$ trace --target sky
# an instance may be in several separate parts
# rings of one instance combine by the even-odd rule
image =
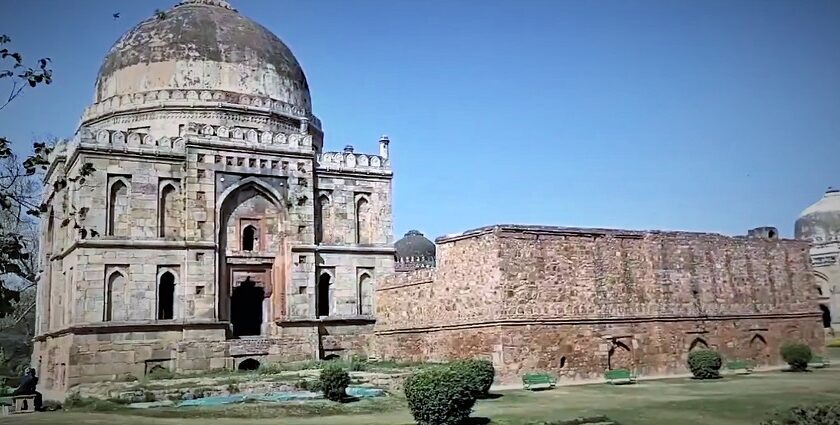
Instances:
[[[681,0],[230,0],[238,10],[275,32],[292,50],[305,70],[312,94],[314,113],[322,120],[329,151],[353,144],[358,152],[378,153],[377,138],[385,133],[391,138],[395,238],[416,227],[431,238],[486,225],[505,223],[636,229],[686,230],[741,235],[754,226],[777,226],[783,236],[792,237],[795,218],[830,186],[840,185],[840,2],[833,0],[685,1]],[[55,83],[27,92],[0,113],[0,132],[24,152],[35,138],[73,136],[83,108],[91,102],[97,70],[111,45],[135,24],[178,0],[0,0],[1,30],[30,64],[42,57],[51,57]]]

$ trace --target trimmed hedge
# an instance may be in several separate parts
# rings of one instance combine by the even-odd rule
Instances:
[[[334,401],[341,401],[346,395],[346,389],[350,382],[350,376],[342,367],[336,364],[328,364],[322,368],[319,379],[320,386],[323,391],[325,398]]]
[[[780,352],[785,362],[789,364],[792,371],[800,372],[807,370],[808,363],[811,361],[813,355],[809,346],[802,343],[789,342],[791,343],[786,343],[781,347]]]
[[[840,424],[840,403],[833,403],[831,404],[822,404],[798,406],[790,409],[775,413],[771,418],[763,422],[762,425],[835,425]]]
[[[419,425],[456,425],[462,423],[470,414],[476,399],[470,384],[464,381],[463,372],[459,372],[450,367],[437,367],[421,371],[409,377],[404,384],[404,390],[410,411]]]
[[[722,365],[722,359],[720,354],[716,351],[708,349],[702,349],[690,352],[688,358],[688,365],[693,375],[697,379],[715,379],[720,377],[719,371]]]
[[[475,397],[479,398],[487,396],[492,385],[495,375],[495,369],[491,361],[478,359],[470,359],[457,361],[450,364],[450,368],[457,373],[468,387]]]

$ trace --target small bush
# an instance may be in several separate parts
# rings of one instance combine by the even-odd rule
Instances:
[[[812,351],[808,345],[801,343],[786,343],[781,348],[780,352],[785,362],[789,364],[792,371],[802,372],[806,370],[808,364],[812,358]]]
[[[474,359],[462,360],[451,363],[449,366],[453,371],[459,375],[463,383],[468,387],[475,397],[480,398],[487,395],[495,377],[495,370],[491,361]]]
[[[786,410],[775,413],[771,418],[763,422],[762,425],[833,425],[840,424],[840,403],[834,403],[832,404],[823,404],[799,406]]]
[[[690,352],[688,358],[688,365],[694,377],[698,379],[715,379],[720,377],[719,371],[722,365],[722,360],[721,356],[717,351],[705,349]]]
[[[341,401],[346,395],[345,391],[350,382],[350,376],[339,364],[327,364],[321,370],[319,381],[325,397],[330,400],[335,401]]]
[[[282,372],[285,370],[283,365],[280,363],[264,363],[259,366],[257,373],[260,374],[277,374]]]
[[[426,369],[411,376],[404,382],[404,390],[410,411],[419,425],[455,425],[463,422],[469,415],[476,400],[474,393],[467,383],[462,381],[462,374],[448,367]]]
[[[320,380],[314,381],[300,380],[295,384],[295,388],[299,389],[304,391],[319,392],[323,390]]]
[[[176,374],[168,369],[161,367],[154,367],[147,375],[148,379],[159,380],[172,379],[176,378]],[[129,380],[135,380],[137,379],[129,379],[126,377]]]
[[[364,371],[368,369],[367,359],[357,355],[354,355],[351,359],[349,365],[349,371]]]

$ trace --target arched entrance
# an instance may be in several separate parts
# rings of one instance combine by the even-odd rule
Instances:
[[[260,335],[264,332],[264,323],[269,323],[273,308],[266,300],[275,292],[272,270],[284,268],[281,262],[278,266],[275,255],[282,249],[282,241],[286,231],[287,213],[283,202],[284,196],[283,182],[269,177],[247,177],[237,181],[237,176],[226,175],[219,181],[230,186],[219,195],[217,204],[218,212],[217,216],[219,273],[218,318],[223,321],[230,321],[233,337]],[[279,278],[277,284],[282,284],[283,280]],[[253,255],[258,251],[260,256]],[[247,279],[247,275],[254,276]]]
[[[819,304],[819,307],[822,313],[822,323],[824,328],[831,328],[832,319],[831,314],[829,309],[826,305],[822,304]]]
[[[265,292],[263,288],[256,285],[256,283],[248,278],[234,289],[231,298],[231,320],[233,327],[234,336],[238,337],[245,336],[252,336],[261,335],[262,331],[263,315],[263,302],[265,298]]]
[[[327,273],[322,273],[319,278],[317,289],[317,298],[316,311],[318,317],[330,316],[330,296],[331,276]]]
[[[175,283],[175,277],[172,273],[167,271],[160,276],[158,291],[158,312],[157,316],[158,320],[170,320],[174,318],[174,305]]]

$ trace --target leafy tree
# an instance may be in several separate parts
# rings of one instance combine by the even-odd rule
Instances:
[[[0,330],[14,327],[34,314],[35,296],[25,296],[28,291],[34,291],[39,271],[38,256],[38,217],[49,209],[42,201],[42,174],[50,166],[50,156],[58,140],[40,141],[33,143],[32,154],[22,159],[13,153],[11,140],[0,135]],[[11,50],[7,47],[12,40],[6,35],[0,35],[0,84],[8,86],[8,94],[0,103],[0,112],[27,90],[52,83],[53,77],[49,58],[38,59],[34,67],[26,67],[22,54]],[[83,238],[97,235],[94,231],[86,229],[80,225],[88,209],[84,208],[77,210],[67,205],[66,199],[59,212],[62,226],[73,226]],[[57,193],[64,191],[70,184],[83,185],[86,177],[95,171],[91,164],[85,163],[72,177],[60,176],[52,180],[52,190]]]

